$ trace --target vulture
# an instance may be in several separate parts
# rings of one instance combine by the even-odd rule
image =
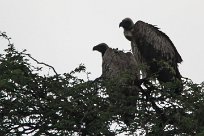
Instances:
[[[130,42],[131,40],[131,46],[133,54],[136,58],[137,63],[140,64],[144,64],[148,67],[145,69],[141,69],[142,73],[146,76],[156,75],[157,79],[160,83],[173,82],[179,83],[178,88],[175,89],[175,91],[181,91],[181,82],[182,84],[181,79],[182,77],[178,69],[178,63],[182,63],[182,59],[176,48],[173,43],[167,35],[163,32],[159,30],[159,28],[153,25],[146,23],[142,21],[138,21],[134,24],[131,18],[126,18],[121,21],[118,27],[122,27],[124,30],[124,35]]]
[[[118,49],[113,49],[109,47],[108,46],[108,45],[104,43],[101,43],[93,47],[93,50],[100,52],[102,55],[102,76],[101,74],[102,79],[107,80],[105,81],[110,81],[111,84],[107,86],[107,92],[111,101],[114,105],[118,105],[118,107],[122,110],[119,114],[126,125],[130,125],[130,120],[134,120],[134,111],[133,113],[128,111],[127,109],[132,109],[130,108],[136,109],[136,99],[130,99],[130,97],[138,96],[139,88],[135,85],[135,81],[139,80],[139,74],[138,65],[135,59],[135,58],[131,52],[124,53],[123,51],[119,51]],[[121,109],[125,109],[124,107],[129,107],[124,110]]]
[[[124,74],[129,74],[133,80],[139,79],[139,73],[138,66],[137,62],[131,52],[124,53],[123,51],[119,51],[118,49],[114,49],[107,47],[109,46],[105,43],[101,43],[93,47],[93,50],[95,50],[101,53],[102,55],[102,75],[101,77],[105,79],[111,79],[122,78],[121,76]],[[123,82],[122,80],[119,82]]]

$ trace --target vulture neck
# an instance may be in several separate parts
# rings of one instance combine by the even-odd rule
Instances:
[[[132,41],[132,37],[133,35],[131,30],[124,30],[124,35],[126,38],[127,39],[130,41]]]
[[[102,57],[103,57],[107,49],[101,51]]]

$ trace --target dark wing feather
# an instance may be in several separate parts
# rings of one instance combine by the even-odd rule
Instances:
[[[182,59],[175,47],[174,45],[168,36],[157,28],[157,27],[147,23],[141,21],[137,21],[134,27],[133,33],[134,39],[138,39],[137,40],[136,42],[139,47],[144,45],[145,44],[147,46],[153,46],[150,48],[153,48],[156,52],[159,55],[157,56],[162,56],[164,59],[169,60],[173,60],[177,63],[181,63],[182,61]]]

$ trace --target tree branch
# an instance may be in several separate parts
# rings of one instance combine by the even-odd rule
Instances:
[[[53,66],[47,64],[43,62],[40,62],[31,56],[30,54],[22,53],[22,54],[27,56],[37,63],[38,64],[44,65],[52,69],[57,76],[58,74]]]

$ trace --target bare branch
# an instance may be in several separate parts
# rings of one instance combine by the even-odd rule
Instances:
[[[31,56],[30,54],[22,53],[22,54],[27,56],[33,60],[38,64],[44,65],[52,69],[57,76],[58,74],[53,66],[47,64],[43,62],[40,62]]]

